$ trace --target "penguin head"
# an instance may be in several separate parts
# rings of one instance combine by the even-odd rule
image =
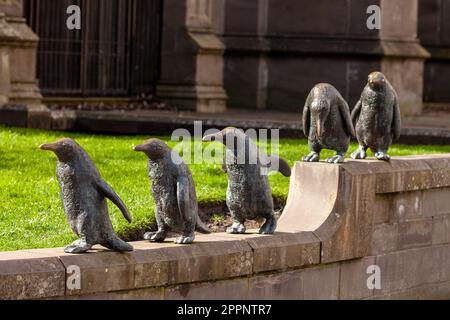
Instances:
[[[60,161],[69,161],[75,159],[81,148],[75,141],[69,138],[63,138],[53,143],[43,144],[39,147],[41,150],[50,151],[54,152]]]
[[[227,127],[221,131],[213,134],[206,135],[202,140],[202,141],[207,142],[212,142],[214,141],[222,143],[226,145],[227,141],[231,141],[231,139],[245,139],[246,135],[243,131],[233,127]]]
[[[142,152],[146,154],[150,159],[155,161],[164,157],[169,153],[171,152],[171,150],[167,145],[167,144],[162,141],[158,139],[152,139],[148,140],[142,144],[134,147],[134,151],[138,152]]]
[[[213,134],[205,135],[202,141],[205,142],[215,142],[213,141],[219,142],[225,145],[227,149],[233,150],[236,154],[238,148],[248,149],[250,140],[248,136],[244,132],[243,130],[232,127],[227,127],[221,131]]]
[[[324,99],[320,99],[320,100],[313,101],[313,102],[310,109],[312,118],[315,123],[316,133],[318,137],[321,137],[324,129],[325,127],[325,123],[330,113],[330,103],[329,101]]]
[[[368,78],[368,84],[370,87],[371,88],[375,90],[384,88],[386,84],[387,81],[385,75],[380,72],[374,72],[370,74]]]

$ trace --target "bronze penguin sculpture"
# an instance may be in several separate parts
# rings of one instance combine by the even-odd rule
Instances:
[[[106,198],[110,199],[121,211],[127,221],[131,222],[132,218],[127,208],[123,202],[110,186],[104,181],[96,167],[84,149],[72,139],[66,138],[53,143],[40,145],[40,149],[54,152],[58,159],[56,173],[60,188],[61,198],[71,229],[81,238],[65,248],[65,253],[82,253],[88,251],[92,246],[99,244],[109,249],[121,252],[132,251],[133,247],[118,237],[114,231],[108,213]]]
[[[368,82],[361,95],[360,99],[353,110],[352,115],[352,120],[355,126],[357,139],[360,147],[352,155],[352,159],[366,159],[366,151],[370,148],[378,160],[390,161],[390,157],[387,152],[393,141],[399,139],[401,132],[401,116],[398,96],[395,90],[385,76],[380,72],[374,72],[369,75]]]
[[[314,87],[307,98],[303,111],[303,130],[305,135],[308,139],[311,152],[308,156],[304,157],[302,161],[309,162],[318,162],[320,159],[320,154],[323,149],[330,149],[336,151],[336,156],[327,159],[327,163],[342,163],[348,150],[351,138],[355,136],[355,131],[351,119],[350,111],[348,105],[336,88],[329,84],[321,83]]]
[[[178,244],[189,244],[193,242],[195,238],[195,231],[207,234],[211,232],[202,222],[198,214],[198,207],[193,177],[188,167],[179,155],[168,147],[163,141],[156,139],[151,139],[140,145],[134,147],[135,151],[145,153],[148,158],[148,172],[151,183],[151,188],[155,203],[155,215],[159,231],[146,233],[144,237],[147,240],[157,242],[163,242],[166,238],[169,231],[180,232],[181,236],[174,241]]]
[[[233,225],[227,229],[227,233],[238,234],[244,234],[246,230],[245,224],[246,220],[255,220],[260,218],[264,218],[265,222],[259,230],[259,234],[273,234],[276,229],[277,223],[274,213],[274,208],[273,199],[267,175],[270,166],[276,161],[279,164],[277,170],[287,177],[291,176],[291,170],[288,163],[284,160],[275,155],[267,156],[263,159],[256,144],[241,130],[234,128],[227,128],[218,133],[205,136],[202,141],[209,142],[216,141],[225,144],[226,148],[226,159],[223,169],[228,175],[228,185],[226,197],[227,206],[231,213],[233,218]],[[248,161],[251,159],[255,161]]]

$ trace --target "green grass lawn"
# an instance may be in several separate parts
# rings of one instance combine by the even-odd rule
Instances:
[[[128,224],[117,208],[110,204],[111,219],[118,234],[126,237],[150,226],[154,220],[153,202],[146,170],[146,160],[143,154],[132,151],[132,147],[146,140],[149,136],[112,136],[64,133],[24,129],[11,129],[0,126],[0,251],[63,246],[76,239],[67,223],[59,197],[59,191],[55,173],[56,158],[53,154],[37,150],[40,144],[53,141],[62,137],[71,137],[84,147],[91,156],[105,180],[113,187],[129,208],[133,216],[133,222]],[[200,203],[224,203],[227,184],[227,177],[222,172],[219,164],[202,164],[190,166],[195,180],[198,199]],[[292,163],[308,153],[307,140],[291,140],[285,139],[280,142],[280,155]],[[403,155],[441,153],[450,153],[450,146],[395,146],[390,151],[391,155]],[[269,177],[274,196],[281,199],[287,199],[289,180],[278,173]],[[324,152],[323,157],[331,156],[332,152]],[[162,140],[169,141],[170,137],[163,137]],[[175,142],[167,142],[173,147]],[[352,150],[357,146],[353,145]]]

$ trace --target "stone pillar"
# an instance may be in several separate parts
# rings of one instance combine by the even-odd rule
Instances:
[[[18,35],[12,27],[6,22],[4,13],[0,11],[0,105],[8,103],[11,89],[11,82],[10,59],[10,50],[9,45],[13,40],[17,39]]]
[[[213,8],[213,0],[166,0],[164,4],[164,11],[162,34],[161,74],[159,83],[157,87],[157,95],[178,108],[203,112],[213,113],[225,111],[226,107],[227,96],[223,87],[223,62],[224,46],[220,38],[214,31],[217,25],[213,23]]]
[[[429,53],[419,44],[418,35],[418,0],[381,0],[382,24],[380,32],[381,43],[384,50],[384,56],[381,63],[381,70],[393,84],[399,95],[402,114],[407,116],[421,114],[423,107],[424,69],[425,60],[430,57]]]
[[[14,40],[10,42],[10,56],[11,88],[9,96],[10,103],[40,105],[42,97],[36,81],[36,66],[38,39],[37,35],[29,28],[23,16],[22,0],[0,0],[0,11],[6,12],[6,21],[16,32],[17,36]]]

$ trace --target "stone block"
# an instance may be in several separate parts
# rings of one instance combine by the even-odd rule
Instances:
[[[198,236],[195,243],[189,246],[167,246],[162,249],[163,254],[168,263],[168,278],[169,284],[175,284],[214,280],[224,279],[248,275],[252,273],[253,263],[253,255],[251,247],[245,241],[233,239],[232,237],[208,236]]]
[[[326,265],[304,269],[302,273],[303,293],[303,299],[308,300],[337,300],[339,297],[339,281],[340,265],[337,263],[334,264]]]
[[[232,55],[225,58],[224,82],[229,98],[229,105],[235,108],[255,108],[257,100],[258,82],[259,57],[247,56],[232,56]]]
[[[303,274],[301,270],[295,270],[297,271],[286,272],[278,274],[256,276],[249,279],[249,298],[252,300],[296,300],[303,299]]]
[[[390,194],[378,194],[375,196],[373,212],[374,216],[373,217],[374,221],[373,221],[375,225],[380,224],[388,223],[393,220],[393,211],[392,209],[394,201],[394,197]]]
[[[45,106],[43,105],[28,105],[28,126],[29,128],[49,130],[51,129],[52,120],[51,119],[51,113],[49,109]]]
[[[348,170],[345,164],[339,180],[339,186],[336,206],[333,211],[334,218],[330,217],[319,229],[314,232],[322,241],[321,258],[321,263],[329,263],[363,257],[370,254],[371,250],[373,230],[373,206],[375,194],[375,175],[371,175],[366,170],[366,174],[357,174]]]
[[[419,219],[423,218],[423,212],[422,208],[423,200],[423,191],[414,191],[412,192],[401,192],[396,194],[392,196],[392,207],[390,208],[392,215],[393,221],[409,221],[415,219]]]
[[[426,220],[412,221],[399,223],[398,228],[398,249],[405,249],[431,245],[432,241],[432,237],[433,221],[430,219]]]
[[[432,171],[425,161],[420,159],[393,159],[387,164],[382,164],[385,166],[385,170],[377,173],[376,193],[389,193],[413,191],[428,189],[432,187]]]
[[[381,291],[379,294],[391,293],[397,291],[402,291],[411,288],[441,281],[447,275],[442,275],[443,269],[448,268],[448,264],[443,263],[443,255],[448,248],[444,247],[433,247],[418,248],[395,252],[384,255],[381,255],[376,258],[376,264],[381,268]]]
[[[77,255],[61,255],[60,259],[66,269],[72,266],[80,267],[81,284],[81,288],[72,290],[68,288],[65,295],[72,296],[109,292],[113,291],[132,290],[135,284],[134,277],[135,271],[132,256],[128,253],[119,253],[107,251]]]
[[[0,299],[5,300],[43,299],[64,296],[65,292],[65,280],[66,275],[64,267],[58,259],[54,257],[46,257],[18,251],[20,252],[8,252],[0,253]]]
[[[390,223],[388,224],[381,224],[374,226],[374,230],[372,240],[372,255],[377,255],[392,252],[397,250],[398,246],[399,232],[399,228],[397,223]]]
[[[329,37],[340,35],[346,35],[348,26],[342,21],[349,21],[349,2],[323,1],[308,2],[306,6],[304,2],[296,0],[285,0],[281,1],[270,1],[268,10],[269,14],[268,29],[270,34],[278,35],[282,34],[287,35],[325,35]]]
[[[185,284],[169,287],[165,289],[164,299],[169,300],[245,300],[248,296],[248,279],[244,278],[245,279],[233,279],[221,281],[217,281],[194,284]]]
[[[446,155],[436,155],[425,160],[432,170],[432,184],[433,188],[437,188],[450,187],[450,158],[447,153]]]
[[[423,211],[425,216],[430,217],[436,217],[444,215],[450,214],[450,188],[443,188],[441,189],[432,189],[424,191],[423,202]]]
[[[134,285],[133,287],[137,289],[142,288],[162,286],[168,284],[169,274],[168,276],[169,268],[169,263],[166,259],[161,249],[145,250],[135,247],[135,251],[130,253],[133,260],[134,268]]]
[[[18,127],[26,128],[28,121],[28,113],[26,105],[0,105],[0,123],[4,125]]]
[[[418,9],[418,0],[399,0],[395,1],[385,0],[381,0],[382,27],[380,33],[382,39],[406,41],[407,40],[413,41],[417,39]],[[399,25],[403,26],[399,29]]]
[[[277,233],[273,236],[261,236],[251,237],[246,239],[247,243],[252,247],[254,256],[253,261],[253,272],[255,273],[292,268],[296,268],[308,265],[320,263],[320,241],[310,232],[305,232],[301,233]]]
[[[237,34],[241,35],[256,34],[258,30],[258,5],[259,1],[249,1],[231,0],[227,0],[225,6],[225,33],[230,34],[236,35]]]
[[[434,218],[433,221],[432,240],[432,244],[434,245],[445,244],[449,244],[450,242],[450,214],[448,215]]]
[[[367,284],[367,280],[371,274],[367,274],[367,270],[369,266],[375,265],[375,257],[371,256],[369,257],[365,257],[361,259],[341,263],[339,299],[343,300],[347,300],[362,299],[372,296],[374,294],[374,290],[368,288]]]
[[[374,296],[372,299],[381,300],[450,300],[450,282],[443,282],[441,283],[435,283],[427,285],[401,291],[390,293],[383,295]]]

